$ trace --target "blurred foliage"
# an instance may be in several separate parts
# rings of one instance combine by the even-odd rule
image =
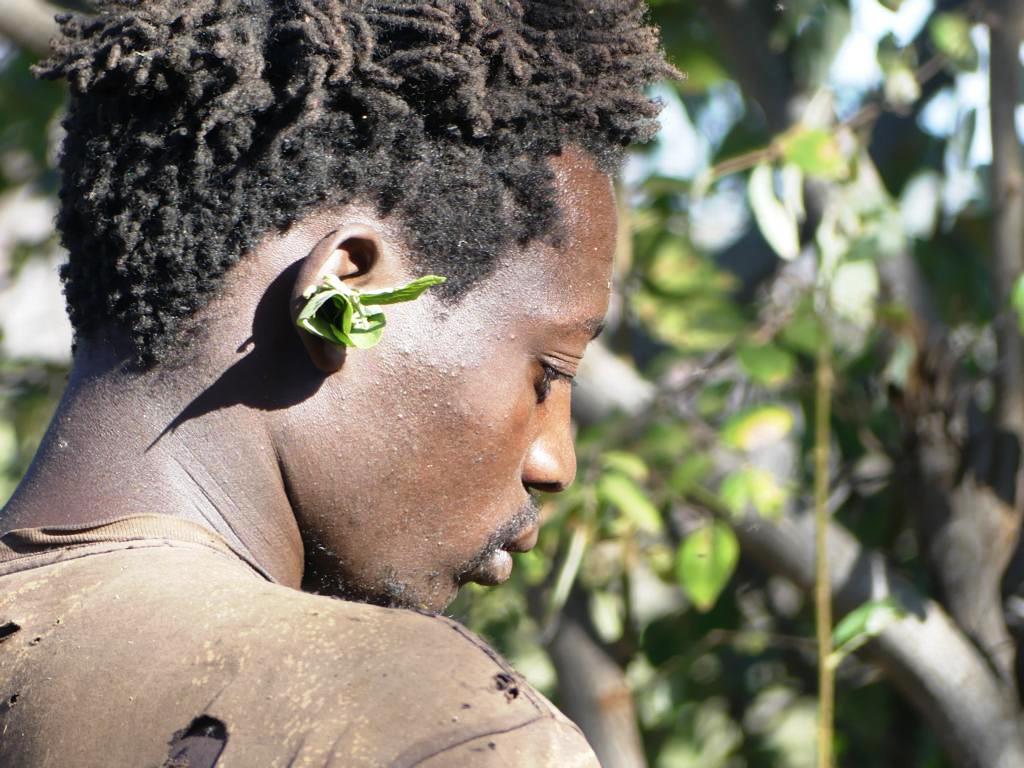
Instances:
[[[887,276],[906,258],[919,265],[965,364],[984,375],[995,364],[989,323],[994,313],[988,268],[987,159],[970,158],[977,115],[972,105],[953,103],[953,128],[945,135],[930,128],[921,115],[938,92],[951,93],[960,78],[981,72],[973,20],[960,11],[932,11],[904,41],[880,34],[876,54],[878,81],[856,89],[837,84],[833,67],[854,20],[845,2],[786,2],[759,20],[770,39],[769,54],[790,79],[789,98],[802,112],[787,131],[774,136],[738,62],[732,70],[729,44],[696,3],[663,0],[651,4],[683,79],[672,86],[669,110],[681,109],[692,126],[639,153],[641,172],[628,175],[633,244],[629,263],[619,265],[625,309],[607,343],[659,387],[660,397],[642,417],[584,425],[578,437],[579,473],[577,486],[547,504],[549,519],[537,551],[521,558],[512,583],[493,590],[471,590],[455,608],[557,697],[555,670],[536,652],[562,602],[585,614],[592,634],[624,669],[634,693],[649,763],[662,768],[814,766],[816,659],[812,605],[800,591],[745,561],[724,518],[755,513],[772,518],[810,508],[814,354],[820,339],[823,295],[834,344],[833,481],[842,501],[836,516],[867,545],[878,548],[925,590],[930,582],[898,472],[906,461],[902,403],[917,386],[918,327],[912,310],[895,295]],[[949,766],[915,711],[879,674],[850,655],[903,611],[898,604],[869,603],[837,625],[832,663],[838,667],[836,762],[844,766]],[[673,151],[698,156],[685,173],[665,174]]]
[[[54,118],[61,106],[64,96],[62,88],[56,84],[37,81],[28,70],[35,58],[9,47],[5,52],[0,51],[0,195],[12,186],[29,183],[53,192],[56,185],[56,176],[52,169],[51,151],[55,127]]]
[[[701,4],[687,0],[651,0],[652,12],[683,78],[665,87],[667,131],[660,141],[633,154],[625,176],[631,244],[620,261],[618,279],[623,301],[606,343],[658,387],[659,396],[641,416],[579,425],[577,484],[544,504],[547,521],[535,551],[519,556],[511,582],[497,589],[468,588],[451,611],[496,644],[540,688],[557,699],[557,673],[543,648],[560,616],[570,610],[584,616],[590,632],[623,670],[635,697],[646,756],[658,768],[801,768],[814,764],[816,657],[812,608],[802,592],[748,563],[725,519],[751,514],[774,518],[808,508],[810,501],[814,362],[825,302],[834,348],[833,462],[839,518],[865,544],[878,548],[925,590],[930,584],[899,473],[906,460],[902,405],[917,387],[917,321],[886,278],[905,258],[919,265],[962,361],[981,381],[995,366],[990,322],[995,312],[988,264],[987,155],[978,149],[978,105],[959,99],[959,86],[984,74],[976,24],[955,2],[924,14],[911,33],[878,35],[870,59],[841,57],[868,5],[875,18],[893,25],[922,3],[826,0],[734,4],[735,28],[748,27],[764,50],[744,50]],[[840,766],[949,766],[914,710],[877,672],[845,652],[868,640],[900,607],[870,604],[839,627],[837,749]],[[61,91],[28,77],[28,57],[8,47],[0,60],[0,203],[17,187],[53,194],[52,150]],[[5,496],[23,472],[58,397],[64,370],[32,360],[1,359],[0,369],[0,483]],[[778,90],[794,123],[775,136],[756,90],[756,58],[786,81]],[[842,78],[851,67],[879,73],[852,86]],[[2,286],[16,279],[13,254],[7,253]],[[31,245],[20,244],[20,259],[33,257]],[[1023,287],[1015,305],[1024,318]]]

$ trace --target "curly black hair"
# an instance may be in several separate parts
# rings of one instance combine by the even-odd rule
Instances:
[[[400,219],[422,268],[450,276],[445,296],[455,297],[495,268],[496,258],[511,246],[554,234],[559,218],[548,159],[570,144],[582,146],[610,173],[626,145],[652,137],[660,105],[645,96],[645,85],[672,73],[640,0],[99,0],[95,16],[60,15],[62,35],[36,74],[69,80],[71,94],[61,161],[63,181],[58,225],[70,259],[61,271],[71,319],[79,339],[110,323],[129,332],[139,363],[148,364],[172,349],[188,318],[206,303],[225,272],[272,230],[279,230],[324,205],[363,200]]]

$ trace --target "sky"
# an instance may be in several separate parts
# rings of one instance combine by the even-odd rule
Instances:
[[[934,8],[934,0],[904,0],[897,12],[889,11],[876,0],[851,0],[851,29],[836,56],[829,72],[829,83],[840,103],[858,103],[867,93],[880,86],[883,77],[876,55],[879,41],[891,33],[900,45],[906,45],[916,36]],[[679,178],[691,178],[706,166],[714,144],[724,137],[732,120],[740,118],[741,102],[731,83],[727,87],[719,89],[699,115],[689,116],[678,98],[667,88],[658,88],[655,93],[667,102],[662,116],[663,130],[651,164],[641,169]],[[969,151],[969,164],[974,167],[991,162],[991,147],[988,127],[987,35],[980,25],[972,29],[972,38],[981,55],[982,65],[977,72],[959,74],[954,88],[941,91],[924,109],[921,126],[935,136],[949,137],[969,112],[978,110],[979,122]],[[1018,124],[1024,137],[1024,107],[1019,110]],[[645,176],[637,167],[631,171]]]
[[[989,124],[988,41],[985,28],[977,24],[970,33],[981,63],[977,71],[957,74],[953,85],[936,93],[924,107],[919,118],[922,130],[941,138],[958,137],[948,143],[942,189],[927,189],[941,182],[932,175],[909,187],[907,194],[917,199],[934,195],[941,200],[943,212],[950,217],[980,194],[975,169],[991,162],[992,150]],[[703,106],[691,114],[671,88],[660,87],[654,93],[666,102],[661,118],[663,127],[653,151],[628,160],[625,177],[628,186],[654,174],[691,180],[707,167],[718,145],[743,113],[743,101],[733,80],[715,87]],[[850,29],[837,52],[828,73],[828,83],[839,115],[852,114],[884,81],[877,55],[879,42],[891,34],[900,46],[908,44],[918,35],[934,9],[934,0],[903,0],[897,11],[890,11],[876,0],[850,0]],[[699,226],[707,222],[707,232],[691,232],[694,242],[711,250],[721,248],[746,228],[748,221],[743,184],[723,184],[696,206],[705,208],[689,218]],[[1024,107],[1018,107],[1017,118],[1018,130],[1024,141]],[[973,133],[963,130],[969,120],[975,120]],[[908,210],[922,206],[907,205]]]

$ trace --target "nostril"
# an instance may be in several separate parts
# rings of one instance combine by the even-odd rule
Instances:
[[[554,494],[563,492],[568,485],[560,481],[550,481],[548,482],[530,482],[525,484],[528,492],[535,492],[550,493]]]
[[[576,459],[572,444],[550,439],[538,439],[531,446],[522,469],[522,482],[529,489],[545,492],[558,493],[565,490],[574,480],[576,472]]]

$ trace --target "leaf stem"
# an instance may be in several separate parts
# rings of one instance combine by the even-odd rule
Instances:
[[[764,162],[771,162],[778,159],[781,154],[778,145],[774,143],[768,146],[750,151],[725,159],[709,169],[709,179],[712,183],[726,176],[748,170]]]
[[[573,522],[570,540],[564,559],[553,586],[544,617],[541,633],[544,645],[549,643],[557,630],[558,620],[571,592],[579,571],[591,537],[597,503],[592,494],[588,492],[582,508]]]

